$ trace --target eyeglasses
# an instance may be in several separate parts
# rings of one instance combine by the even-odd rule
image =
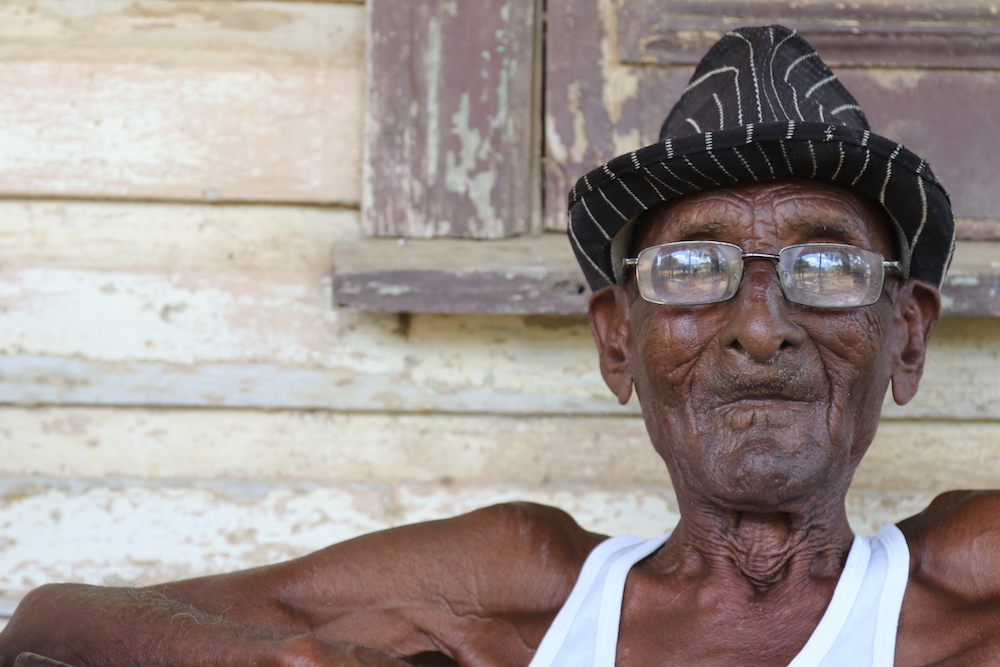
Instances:
[[[785,298],[792,302],[816,308],[849,308],[871,305],[880,299],[886,269],[900,269],[900,262],[888,261],[878,252],[844,244],[828,243],[814,243],[793,245],[781,249],[778,254],[746,253],[737,245],[715,241],[683,241],[644,248],[637,257],[622,260],[625,267],[635,267],[641,297],[653,303],[669,305],[696,305],[716,303],[730,299],[737,293],[743,276],[745,260],[757,258],[776,260],[779,280]]]

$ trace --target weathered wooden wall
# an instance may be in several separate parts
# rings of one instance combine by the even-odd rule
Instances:
[[[619,407],[601,383],[585,321],[579,316],[370,314],[332,306],[329,270],[334,251],[359,238],[365,7],[359,3],[160,0],[8,0],[0,4],[0,479],[0,617],[30,588],[48,581],[147,582],[271,562],[364,532],[517,498],[560,504],[593,530],[655,534],[677,519],[668,481],[649,448],[634,406]],[[883,428],[850,496],[852,517],[863,532],[917,510],[943,488],[996,485],[1000,445],[1000,319],[946,318],[936,335],[923,391],[911,407],[886,406]]]

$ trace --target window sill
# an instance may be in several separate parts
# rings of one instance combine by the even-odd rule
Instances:
[[[422,240],[370,239],[340,245],[335,249],[333,277],[334,303],[368,311],[506,314],[576,314],[585,313],[590,292],[564,235],[555,233],[496,241],[444,239]],[[951,316],[1000,316],[1000,243],[993,241],[959,241],[955,258],[942,290],[943,314]]]

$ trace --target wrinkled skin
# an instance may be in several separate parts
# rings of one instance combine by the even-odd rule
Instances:
[[[603,376],[621,402],[637,392],[653,445],[663,458],[677,493],[682,519],[663,548],[631,570],[626,586],[617,662],[620,667],[659,665],[787,665],[809,638],[829,603],[852,541],[843,502],[854,471],[875,434],[883,395],[890,384],[897,403],[909,401],[916,392],[940,302],[933,286],[895,276],[887,280],[882,299],[872,306],[834,311],[806,308],[784,300],[771,261],[750,260],[741,288],[733,300],[707,306],[671,307],[646,303],[631,283],[599,290],[591,299],[590,316]],[[527,665],[591,551],[604,537],[584,531],[561,510],[513,503],[450,519],[367,535],[290,562],[253,570],[132,590],[65,585],[44,587],[30,594],[0,637],[0,666],[10,666],[20,652],[29,650],[77,665],[210,665],[380,666],[419,664],[521,667]],[[900,619],[896,658],[897,665],[1000,665],[1000,493],[953,492],[939,497],[926,511],[899,524],[910,548],[911,570]],[[734,242],[747,252],[774,253],[784,246],[809,241],[846,242],[895,255],[887,227],[867,202],[845,190],[815,183],[788,181],[716,189],[677,200],[647,214],[638,226],[633,251],[655,243],[699,238]]]

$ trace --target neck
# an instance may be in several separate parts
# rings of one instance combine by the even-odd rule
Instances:
[[[838,577],[844,566],[853,538],[842,501],[838,506],[821,512],[766,511],[747,511],[692,505],[682,508],[682,517],[671,539],[674,566],[702,574],[708,572],[724,581],[736,580],[745,583],[755,595],[764,595],[780,583],[790,580],[800,583],[808,580],[828,582]]]

